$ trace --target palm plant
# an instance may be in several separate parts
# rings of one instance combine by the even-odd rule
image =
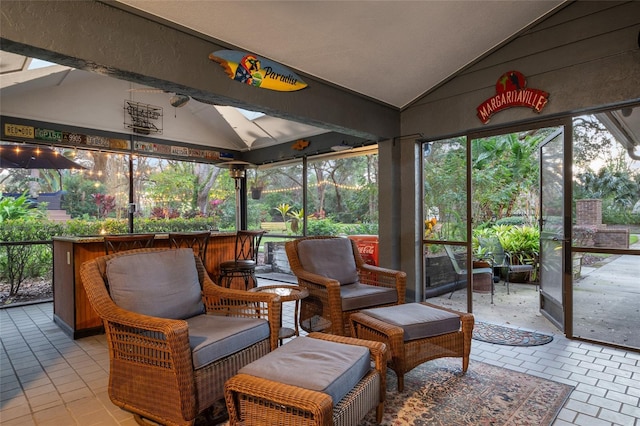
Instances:
[[[292,207],[287,203],[282,203],[275,207],[275,208],[281,215],[283,219],[283,221],[286,227],[287,221],[287,216]]]

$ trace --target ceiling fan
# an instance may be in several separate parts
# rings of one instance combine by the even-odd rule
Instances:
[[[127,90],[130,92],[145,93],[174,93],[169,100],[170,105],[176,108],[182,107],[188,103],[191,98],[187,95],[183,94],[166,91],[162,89],[142,88],[134,89],[136,88]]]

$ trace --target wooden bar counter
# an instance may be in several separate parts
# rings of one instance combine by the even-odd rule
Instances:
[[[103,332],[102,322],[89,303],[79,273],[80,267],[83,262],[105,255],[105,250],[103,238],[99,236],[92,237],[53,237],[53,275],[54,321],[63,331],[75,339]],[[207,251],[205,265],[207,271],[212,279],[216,280],[219,274],[218,265],[223,261],[234,258],[235,244],[235,233],[212,232]],[[168,234],[156,234],[154,247],[169,247]]]

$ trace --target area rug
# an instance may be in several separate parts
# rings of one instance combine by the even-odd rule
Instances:
[[[483,322],[475,322],[472,338],[480,341],[502,345],[517,346],[534,346],[547,344],[553,340],[553,336],[547,335],[540,333],[512,328]]]
[[[402,393],[397,392],[397,378],[394,372],[388,369],[387,380],[387,390],[383,418],[380,425],[387,426],[404,426],[409,425],[432,426],[547,426],[551,425],[573,389],[568,385],[472,360],[466,373],[462,374],[461,360],[457,358],[447,358],[434,360],[420,365],[405,375],[405,387]],[[357,426],[377,426],[374,409]],[[220,424],[228,425],[228,421]]]
[[[568,385],[472,360],[466,373],[462,376],[461,359],[450,358],[434,360],[421,365],[405,375],[405,390],[401,393],[397,393],[397,382],[395,374],[390,370],[387,376],[387,394],[382,425],[491,426],[550,426],[574,387]],[[360,426],[375,425],[375,409],[366,416]]]

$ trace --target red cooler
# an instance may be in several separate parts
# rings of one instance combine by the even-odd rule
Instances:
[[[356,242],[359,252],[363,259],[366,263],[371,265],[378,266],[379,259],[378,256],[378,235],[354,235],[348,237]]]

